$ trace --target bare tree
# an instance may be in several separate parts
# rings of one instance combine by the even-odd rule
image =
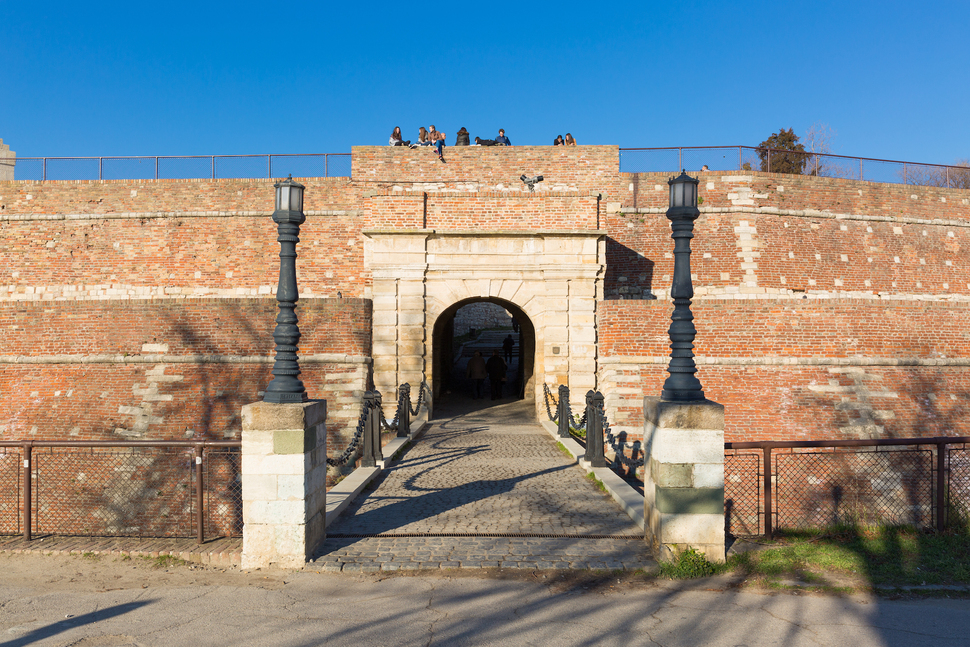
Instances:
[[[824,177],[831,177],[848,178],[854,175],[847,165],[835,158],[826,157],[833,154],[831,144],[837,134],[835,130],[825,123],[815,122],[806,132],[802,139],[806,150],[811,154],[805,169],[806,174]]]
[[[913,185],[970,189],[970,159],[958,159],[953,166],[948,167],[918,164],[904,164],[902,168],[898,173],[903,184]]]

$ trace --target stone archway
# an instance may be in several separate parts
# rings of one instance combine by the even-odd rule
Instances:
[[[602,298],[602,279],[605,268],[604,231],[588,230],[487,231],[408,229],[365,231],[365,262],[372,275],[374,385],[388,398],[393,397],[399,384],[406,382],[416,385],[424,379],[435,389],[435,371],[432,342],[436,321],[457,304],[479,300],[493,300],[521,312],[535,328],[534,372],[530,387],[537,409],[542,406],[542,384],[568,384],[576,394],[596,387],[596,301]]]
[[[530,399],[535,391],[536,333],[534,324],[525,312],[513,303],[497,298],[471,298],[454,304],[444,310],[432,325],[431,346],[431,361],[434,390],[436,401],[445,382],[441,376],[451,373],[454,350],[452,345],[453,337],[453,325],[456,313],[464,306],[479,302],[493,303],[506,309],[516,320],[520,327],[519,365],[521,369],[522,385],[521,392],[517,394]]]

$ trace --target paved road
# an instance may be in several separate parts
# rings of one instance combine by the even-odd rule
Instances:
[[[316,563],[328,570],[358,571],[433,568],[499,567],[643,569],[654,564],[642,537],[644,533],[557,448],[555,442],[533,421],[531,402],[506,400],[501,402],[460,400],[437,416],[431,428],[382,479],[377,488],[358,499],[330,529]],[[466,537],[427,537],[434,534],[473,535]],[[362,538],[349,535],[385,535]]]
[[[970,629],[970,604],[967,600],[886,601],[864,596],[840,597],[773,595],[717,588],[718,582],[705,582],[686,588],[676,583],[652,582],[621,585],[611,578],[565,583],[519,570],[520,578],[357,576],[317,574],[307,568],[299,572],[239,572],[187,571],[185,567],[154,569],[128,562],[94,561],[85,558],[0,555],[0,645],[56,647],[222,645],[285,647],[321,645],[374,647],[412,645],[459,647],[541,645],[656,645],[664,647],[809,647],[948,647],[966,644]]]

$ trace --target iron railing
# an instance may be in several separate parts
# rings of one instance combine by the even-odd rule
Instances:
[[[36,534],[91,536],[194,537],[202,544],[207,536],[242,536],[242,509],[240,441],[0,441],[0,534],[21,534],[28,542]]]
[[[351,153],[316,154],[213,155],[203,156],[52,157],[19,157],[14,160],[14,179],[35,181],[64,180],[234,179],[296,177],[351,177]]]
[[[966,520],[970,512],[970,437],[952,437],[846,440],[741,442],[725,442],[725,511],[728,530],[737,535],[770,535],[777,529],[818,528],[849,523],[903,525],[944,530],[957,518]]]
[[[716,171],[752,170],[757,171],[792,172],[823,177],[835,177],[883,183],[892,183],[970,189],[970,167],[963,165],[943,165],[808,152],[802,153],[785,150],[743,146],[703,146],[697,147],[643,148],[620,148],[620,171],[629,173],[652,172],[676,173],[683,169],[693,172],[705,170]]]
[[[664,147],[660,148],[619,148],[620,171],[629,173],[654,172],[672,173],[685,169],[695,172],[703,170],[720,171],[753,170],[759,171],[790,172],[795,169],[801,174],[891,183],[970,189],[970,167],[963,165],[945,165],[809,152],[739,146]],[[295,154],[73,157],[28,157],[10,158],[16,180],[123,180],[154,179],[238,179],[286,177],[351,177],[351,153],[320,153],[316,154]]]

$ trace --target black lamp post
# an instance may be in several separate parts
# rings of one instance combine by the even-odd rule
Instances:
[[[306,390],[299,376],[300,372],[297,353],[301,335],[295,310],[299,296],[297,286],[295,261],[300,226],[305,220],[303,209],[303,198],[304,186],[292,180],[292,176],[275,184],[276,194],[275,210],[272,217],[278,226],[278,240],[281,245],[279,282],[276,296],[279,309],[274,334],[276,356],[272,372],[274,377],[264,392],[263,402],[278,403],[300,403],[308,401]]]
[[[699,401],[705,399],[700,382],[695,375],[697,370],[692,349],[696,332],[690,307],[693,292],[690,269],[690,240],[693,236],[694,221],[699,215],[697,203],[698,180],[689,176],[683,171],[681,175],[668,181],[670,188],[670,206],[665,214],[672,224],[675,264],[671,293],[675,306],[671,318],[672,322],[669,329],[671,359],[667,370],[670,374],[664,384],[661,399],[669,401]]]

